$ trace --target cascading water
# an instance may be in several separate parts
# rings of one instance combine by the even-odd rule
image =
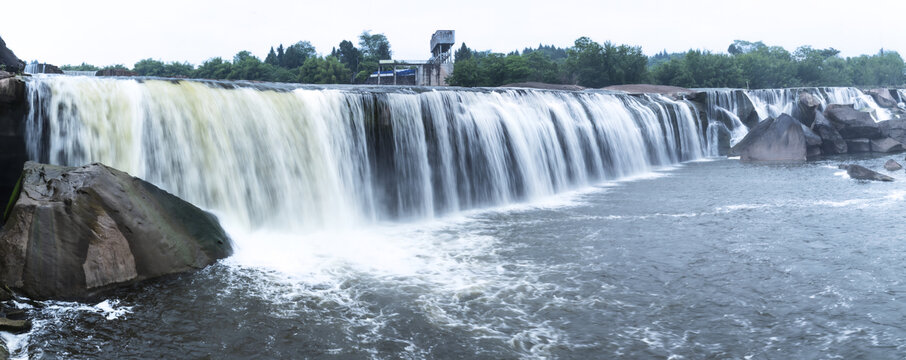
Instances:
[[[304,89],[188,81],[113,79],[45,76],[28,81],[28,97],[33,106],[27,122],[29,155],[35,160],[66,165],[103,162],[154,183],[248,228],[320,229],[341,228],[384,220],[430,218],[439,214],[536,198],[610,179],[647,172],[655,167],[703,157],[702,125],[686,104],[659,96],[642,98],[593,92],[577,93],[523,90],[479,91],[363,91],[352,88]]]
[[[820,103],[819,109],[824,110],[828,104],[853,104],[856,109],[870,111],[875,121],[889,120],[891,116],[890,111],[881,107],[868,95],[856,88],[848,87],[829,87],[825,88],[804,88],[770,89],[750,90],[748,93],[761,119],[771,117],[775,118],[781,114],[787,114],[795,117],[798,110],[799,92],[805,92],[810,94]]]
[[[708,118],[707,139],[708,148],[707,152],[710,157],[719,156],[721,152],[720,147],[720,143],[721,133],[728,137],[728,146],[733,146],[744,138],[749,130],[739,117],[741,104],[747,101],[751,101],[748,94],[744,91],[732,89],[706,89],[707,95],[706,112]]]

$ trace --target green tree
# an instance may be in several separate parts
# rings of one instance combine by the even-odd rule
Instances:
[[[359,65],[363,56],[361,52],[348,40],[343,40],[339,45],[335,55],[341,63],[345,65],[351,72],[349,82],[353,81],[352,75],[359,73]]]
[[[568,55],[565,64],[566,69],[574,83],[587,87],[598,88],[606,86],[610,84],[607,71],[604,52],[604,48],[599,44],[586,37],[581,37],[575,41],[574,46],[567,51]]]
[[[193,77],[205,79],[227,79],[231,71],[231,63],[226,61],[219,57],[215,57],[206,61],[193,72]]]
[[[359,46],[363,54],[365,59],[374,61],[391,59],[390,43],[384,34],[372,34],[368,31],[364,31],[359,37]]]
[[[286,48],[285,52],[282,58],[281,66],[288,69],[294,69],[302,65],[307,59],[316,55],[316,51],[309,41],[300,41]]]
[[[266,63],[273,66],[278,66],[279,64],[278,60],[277,55],[273,47],[271,47],[268,54],[265,59],[265,63]]]
[[[164,63],[160,61],[149,58],[141,60],[134,64],[134,71],[142,76],[164,76]]]
[[[66,65],[60,66],[61,70],[72,71],[97,71],[101,69],[96,66],[92,65],[91,65],[84,62],[79,65]]]
[[[329,56],[325,58],[315,57],[309,58],[299,69],[299,82],[303,83],[320,84],[336,84],[347,83],[351,75],[350,70],[335,57]]]

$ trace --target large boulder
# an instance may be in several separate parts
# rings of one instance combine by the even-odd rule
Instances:
[[[878,124],[881,135],[885,137],[889,137],[902,143],[906,143],[906,119],[893,119],[879,122]]]
[[[25,84],[21,79],[14,77],[0,78],[0,103],[17,103],[24,100],[25,92]]]
[[[870,142],[872,152],[880,152],[885,153],[896,152],[900,152],[904,151],[904,145],[897,141],[890,138],[885,137],[885,138],[876,139],[872,139]]]
[[[831,104],[827,106],[824,114],[826,118],[830,120],[843,138],[847,139],[858,138],[876,138],[881,137],[879,126],[874,120],[869,112],[860,111],[855,109],[852,104],[845,105],[839,104]]]
[[[885,108],[897,108],[897,102],[891,94],[891,90],[884,88],[880,88],[876,89],[871,89],[866,91],[867,94],[871,96],[878,105]]]
[[[892,177],[885,175],[879,173],[871,170],[859,165],[848,165],[844,164],[837,167],[841,169],[847,170],[847,173],[851,178],[861,180],[886,181],[895,181]]]
[[[871,147],[871,140],[862,138],[863,139],[847,139],[846,142],[849,153],[858,153],[871,152],[872,148]]]
[[[846,142],[831,123],[824,117],[823,113],[819,111],[815,111],[813,116],[814,120],[812,128],[817,135],[822,138],[822,143],[821,147],[824,154],[843,154],[848,152],[848,148]]]
[[[805,91],[799,91],[798,108],[799,120],[806,126],[811,127],[815,119],[815,114],[819,109],[821,102],[813,95]]]
[[[896,161],[892,159],[889,159],[885,164],[884,166],[886,170],[891,171],[897,171],[902,169],[902,165],[900,164]]]
[[[25,62],[19,59],[11,50],[6,47],[6,44],[0,36],[0,70],[2,70],[13,73],[19,73],[23,71],[25,67]]]
[[[734,156],[739,155],[743,161],[805,161],[807,154],[806,150],[807,145],[801,124],[789,115],[783,114],[776,119],[767,119],[761,122],[751,129],[744,139],[731,148],[730,154]]]
[[[142,180],[100,164],[93,164],[80,167],[63,167],[27,162],[24,167],[17,200],[5,215],[6,221],[0,233],[0,280],[34,298],[57,298],[76,299],[90,297],[108,288],[165,275],[199,269],[231,254],[232,249],[230,240],[214,216]]]

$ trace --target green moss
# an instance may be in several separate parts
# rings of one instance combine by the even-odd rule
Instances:
[[[24,173],[21,175],[14,188],[8,203],[3,214],[2,221],[0,225],[5,224],[14,206],[17,201],[20,194],[23,180]]]

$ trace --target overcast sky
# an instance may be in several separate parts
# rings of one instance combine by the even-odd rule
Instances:
[[[364,29],[387,35],[395,59],[427,59],[430,36],[437,29],[456,29],[457,48],[462,41],[474,49],[507,52],[542,43],[566,47],[582,35],[596,40],[641,46],[648,55],[664,50],[675,52],[696,48],[724,52],[733,40],[741,39],[782,46],[791,51],[805,43],[817,48],[835,47],[845,56],[876,53],[880,48],[906,52],[905,20],[906,0],[817,1],[744,1],[722,0],[671,1],[637,0],[625,1],[539,0],[503,1],[484,0],[422,1],[363,1],[341,0],[300,1],[157,0],[153,1],[44,0],[35,8],[21,4],[14,13],[6,13],[0,22],[0,36],[20,58],[61,65],[85,62],[97,65],[124,64],[131,67],[138,60],[149,57],[165,61],[188,61],[196,65],[211,57],[231,58],[237,51],[248,50],[263,59],[270,47],[307,39],[324,55],[345,38],[357,44],[357,37]]]

